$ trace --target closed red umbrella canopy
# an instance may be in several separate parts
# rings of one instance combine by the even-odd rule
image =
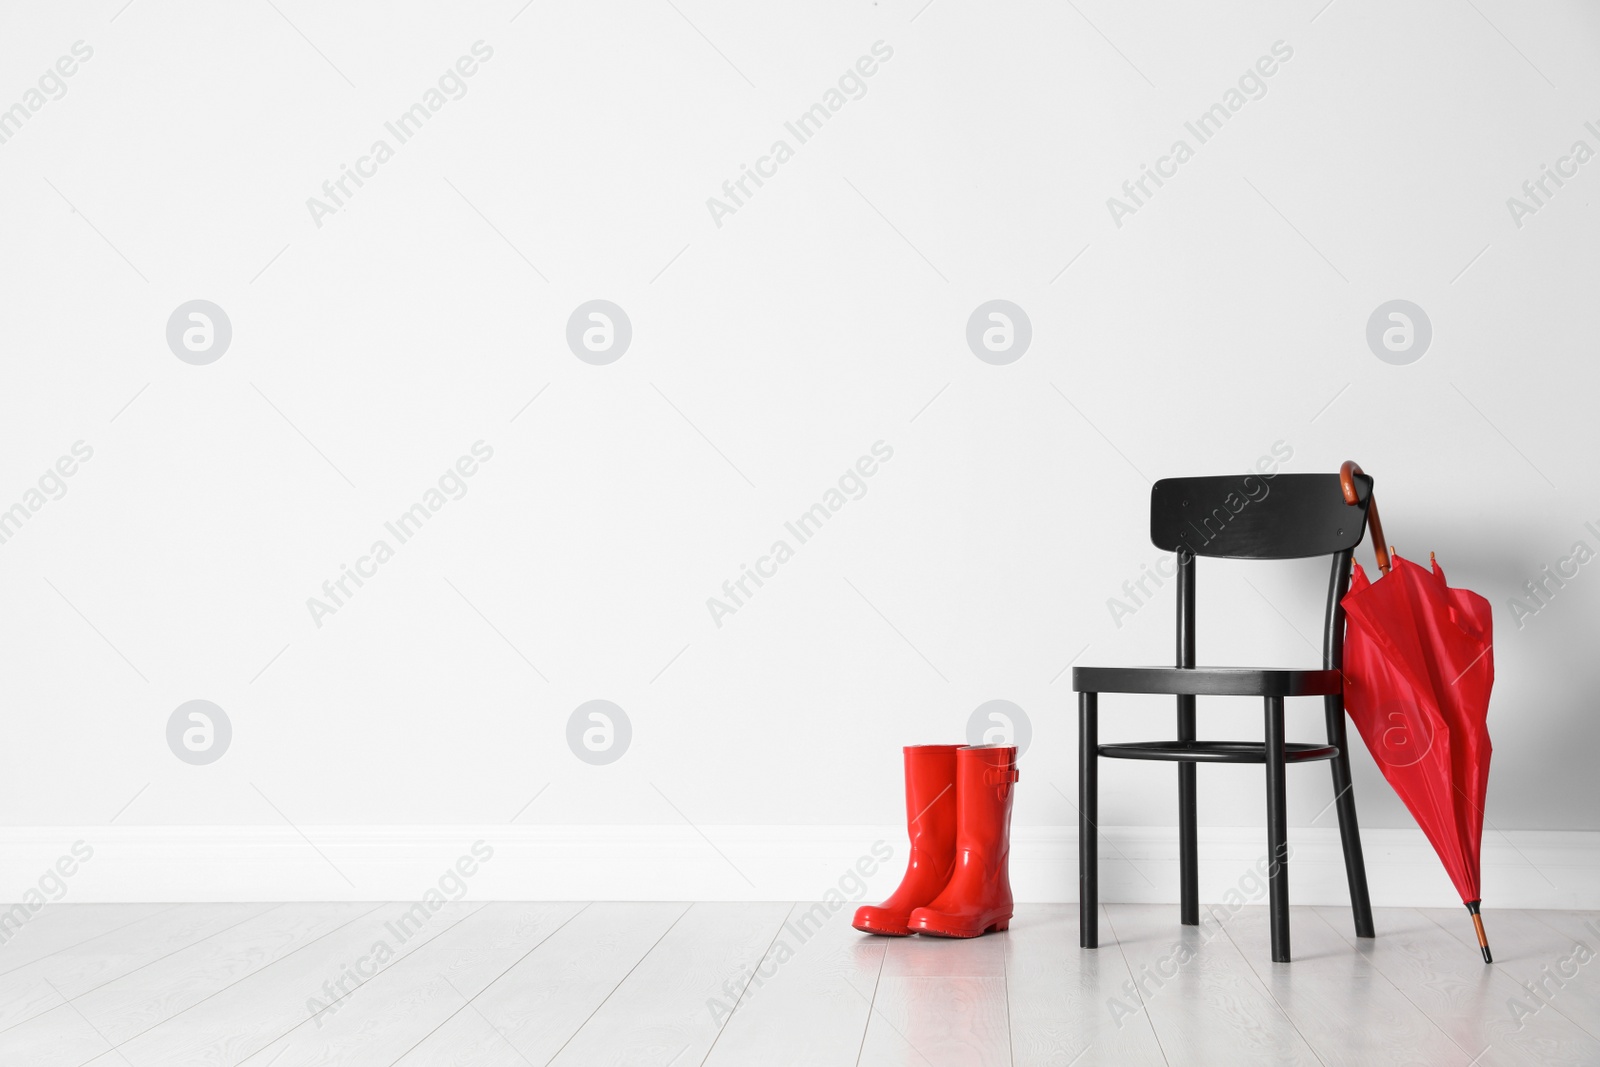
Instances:
[[[1359,564],[1343,604],[1347,617],[1344,662],[1346,708],[1385,777],[1400,796],[1437,853],[1473,917],[1486,963],[1491,959],[1479,914],[1481,838],[1491,747],[1485,720],[1494,678],[1490,603],[1472,591],[1450,588],[1436,560],[1428,570],[1391,554],[1382,543],[1381,528],[1373,524],[1374,539],[1384,577],[1370,583]]]

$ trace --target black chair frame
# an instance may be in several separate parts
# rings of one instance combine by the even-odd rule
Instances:
[[[1325,760],[1330,763],[1356,936],[1371,939],[1374,929],[1352,785],[1343,699],[1344,594],[1348,591],[1353,550],[1361,541],[1370,517],[1381,564],[1388,561],[1372,497],[1372,479],[1350,463],[1340,475],[1298,474],[1161,480],[1152,489],[1151,532],[1155,546],[1178,553],[1175,667],[1073,669],[1073,685],[1079,695],[1080,947],[1098,947],[1098,766],[1100,757],[1178,762],[1180,921],[1187,925],[1199,925],[1196,771],[1198,762],[1265,764],[1269,913],[1273,962],[1290,962],[1290,941],[1285,768],[1290,764]],[[1202,668],[1195,666],[1196,558],[1201,555],[1237,559],[1284,559],[1331,555],[1321,670]],[[1097,700],[1102,692],[1167,694],[1176,697],[1175,740],[1100,744]],[[1260,696],[1264,706],[1264,742],[1197,740],[1196,697],[1204,695]],[[1290,743],[1284,739],[1284,698],[1296,696],[1323,697],[1327,742],[1314,744]]]

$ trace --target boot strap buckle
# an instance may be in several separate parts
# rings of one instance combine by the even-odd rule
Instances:
[[[1008,767],[990,767],[985,770],[983,778],[985,785],[998,786],[997,793],[1002,800],[1008,795],[1010,784],[1019,781],[1019,773],[1015,765]]]

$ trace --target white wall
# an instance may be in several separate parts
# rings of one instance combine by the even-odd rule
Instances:
[[[1579,540],[1600,551],[1593,309],[1600,162],[1585,165],[1534,214],[1514,220],[1506,200],[1582,141],[1600,151],[1600,13],[1585,5],[1307,3],[1132,7],[1103,3],[664,4],[232,5],[115,2],[8,10],[0,19],[0,106],[11,106],[78,40],[94,52],[0,147],[4,385],[0,393],[0,508],[23,502],[45,469],[83,440],[94,455],[0,547],[0,632],[9,732],[0,760],[0,892],[14,897],[76,838],[99,844],[73,898],[249,896],[241,872],[270,870],[280,896],[404,896],[495,826],[525,865],[496,895],[817,896],[901,815],[898,745],[961,739],[978,704],[1012,700],[1032,724],[1015,813],[1036,898],[1074,895],[1075,717],[1067,663],[1165,662],[1171,653],[1171,588],[1118,625],[1106,603],[1158,556],[1146,539],[1149,478],[1242,470],[1278,446],[1285,471],[1329,471],[1353,457],[1374,474],[1391,540],[1494,601],[1498,631],[1486,899],[1600,907],[1595,634],[1600,564],[1588,565],[1520,628],[1510,602]],[[1201,660],[1314,665],[1325,566],[1201,564]],[[1374,881],[1381,902],[1451,899],[1365,750],[1356,754],[1360,814],[1412,875]],[[1103,773],[1102,818],[1119,841],[1159,842],[1175,818],[1170,767],[1112,764]],[[1258,770],[1205,768],[1200,799],[1207,838],[1227,854],[1264,822]],[[567,349],[567,317],[595,297],[625,308],[633,341],[615,363],[590,366]],[[1434,336],[1420,361],[1391,366],[1368,349],[1367,319],[1393,298],[1425,308]],[[226,310],[233,341],[209,366],[179,361],[164,335],[174,308],[200,297]],[[567,747],[568,716],[594,698],[625,708],[633,738],[622,759],[592,767]],[[980,361],[964,336],[975,307],[1000,297],[1026,310],[1033,340],[1009,366]],[[223,707],[234,735],[222,759],[194,767],[168,749],[168,718],[193,698]],[[881,440],[894,453],[813,540],[798,546],[784,529]],[[384,531],[479,440],[494,454],[409,544]],[[880,40],[893,54],[805,145],[785,129]],[[407,144],[384,129],[481,40],[493,53]],[[1291,55],[1207,144],[1184,130],[1278,42]],[[738,613],[713,623],[706,600],[784,537],[797,551]],[[396,555],[319,627],[306,602],[382,537]],[[1291,775],[1293,839],[1326,844],[1328,776],[1317,766]],[[382,137],[396,150],[337,212],[314,221],[306,202]],[[1106,202],[1182,137],[1195,155],[1118,226]],[[706,202],[782,137],[795,153],[720,226]],[[1103,737],[1160,736],[1171,728],[1167,702],[1105,698]],[[1209,736],[1255,736],[1261,719],[1252,701],[1203,703]],[[633,851],[659,831],[683,858],[655,879]],[[1317,738],[1321,702],[1291,703],[1293,734]],[[748,841],[770,842],[770,860],[731,861]],[[1124,877],[1106,895],[1172,891]]]

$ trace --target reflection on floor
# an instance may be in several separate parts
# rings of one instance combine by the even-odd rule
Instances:
[[[1265,910],[1254,907],[1193,929],[1178,925],[1176,906],[1108,905],[1103,910],[1099,951],[1078,949],[1075,905],[1021,906],[1009,932],[970,941],[873,938],[848,928],[848,914],[808,904],[458,903],[424,916],[392,904],[49,905],[0,945],[0,1063],[44,1067],[198,1064],[483,1065],[929,1065],[1422,1064],[1600,1064],[1600,913],[1485,910],[1497,963],[1482,964],[1464,910],[1379,909],[1377,940],[1357,943],[1343,908],[1294,908],[1292,964],[1271,964]]]

